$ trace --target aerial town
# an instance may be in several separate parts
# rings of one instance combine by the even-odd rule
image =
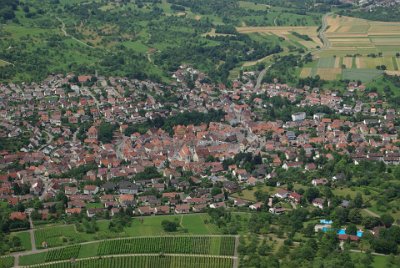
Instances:
[[[232,89],[207,83],[204,74],[187,66],[183,66],[172,75],[177,82],[167,90],[176,90],[171,102],[165,94],[165,86],[153,82],[133,80],[119,77],[95,77],[71,74],[67,76],[51,75],[42,84],[1,85],[1,137],[17,139],[21,144],[19,152],[1,151],[0,198],[14,205],[37,196],[43,203],[43,208],[37,210],[43,220],[57,215],[51,208],[60,190],[68,199],[64,213],[68,215],[86,212],[89,218],[108,209],[111,215],[123,208],[131,207],[136,215],[202,212],[208,207],[244,206],[257,210],[263,203],[254,204],[230,195],[244,188],[271,180],[278,186],[281,182],[275,179],[277,169],[300,169],[311,171],[321,168],[322,159],[333,159],[333,152],[348,155],[356,164],[364,160],[396,164],[400,162],[399,140],[396,128],[396,110],[389,107],[377,92],[366,92],[363,84],[349,83],[345,92],[321,91],[317,88],[293,88],[277,82],[256,88],[253,82],[254,72],[244,73],[243,79],[235,81]],[[128,126],[196,111],[204,114],[211,110],[218,111],[215,121],[173,125],[169,131],[155,125],[141,132]],[[300,108],[325,107],[331,114],[298,112],[290,114],[290,120],[261,121],[260,109],[275,105],[267,100],[285,99]],[[249,154],[255,158],[250,169],[227,161],[239,154]],[[275,196],[281,199],[289,198],[295,203],[300,203],[301,195],[293,191],[279,191]],[[332,178],[315,178],[309,183],[315,186],[327,184],[342,179],[344,173]],[[366,119],[358,121],[347,121],[345,116],[357,114]],[[322,209],[325,201],[316,197],[311,204]],[[285,209],[277,210],[271,205],[270,213],[282,213]],[[222,185],[223,191],[212,192],[215,185]],[[90,202],[103,204],[94,208],[87,208]]]

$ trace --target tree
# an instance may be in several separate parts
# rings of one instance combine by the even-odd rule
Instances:
[[[357,233],[357,228],[355,224],[349,224],[346,229],[346,234],[351,235],[356,235]]]
[[[349,213],[348,220],[352,223],[356,224],[360,224],[362,221],[362,217],[361,213],[359,209],[351,209]]]
[[[362,223],[366,229],[372,229],[377,226],[379,226],[381,222],[379,218],[375,217],[367,216],[363,218]]]
[[[310,223],[309,222],[305,228],[304,228],[303,232],[306,237],[311,237],[313,236],[315,232],[314,228],[314,224]]]
[[[386,226],[385,227],[389,228],[393,224],[394,220],[394,219],[391,215],[387,214],[383,214],[380,219],[381,219],[382,224]]]
[[[304,195],[306,199],[310,202],[316,198],[319,197],[320,192],[319,192],[318,188],[314,187],[311,187],[306,190]]]
[[[113,132],[115,131],[116,127],[116,126],[106,122],[102,122],[99,127],[98,134],[98,139],[103,143],[109,143],[112,141],[113,137]]]
[[[357,208],[361,208],[363,205],[363,199],[361,194],[359,193],[357,193],[353,201],[355,207]]]
[[[164,230],[164,231],[169,232],[176,232],[178,227],[179,227],[179,223],[178,223],[175,221],[173,221],[163,220],[161,224]]]
[[[347,221],[349,212],[348,209],[347,209],[340,207],[336,207],[331,215],[332,215],[332,219],[340,225],[342,225]]]
[[[367,250],[365,254],[363,254],[360,260],[360,263],[364,266],[362,267],[367,267],[367,268],[371,267],[371,265],[373,262],[373,257],[370,250]]]
[[[379,253],[390,254],[390,253],[397,254],[397,250],[398,251],[396,242],[392,240],[383,238],[379,238],[375,240],[374,241],[372,245],[372,246],[375,251]]]

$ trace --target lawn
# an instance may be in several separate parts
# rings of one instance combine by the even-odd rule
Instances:
[[[368,197],[367,196],[366,197],[361,189],[352,187],[353,188],[349,188],[345,187],[347,188],[336,188],[331,191],[337,196],[341,196],[346,197],[348,194],[353,200],[357,194],[358,193],[362,194],[362,195],[364,199]]]
[[[41,252],[43,253],[39,253],[30,255],[21,256],[19,259],[19,264],[22,265],[29,265],[43,263],[45,262],[47,253],[45,252]]]
[[[388,256],[381,256],[373,255],[373,262],[371,267],[375,268],[379,268],[386,267],[388,263],[389,259]],[[364,266],[358,262],[360,258],[362,258],[364,254],[365,253],[356,253],[352,252],[350,255],[352,259],[355,263],[355,267],[358,268],[362,268],[366,266]]]
[[[24,249],[25,250],[31,250],[31,243],[30,236],[29,232],[25,231],[24,232],[20,232],[14,233],[12,235],[17,237],[20,238],[22,246]]]
[[[320,58],[318,62],[318,68],[334,68],[335,64],[335,60],[337,60],[333,57],[322,57],[324,58]]]
[[[249,201],[256,202],[256,197],[255,199],[254,193],[259,190],[263,191],[264,192],[272,194],[276,192],[276,188],[270,187],[264,185],[261,187],[254,187],[250,189],[246,189],[241,191],[241,193],[236,193],[232,194],[232,197],[234,197]]]
[[[251,2],[243,1],[239,1],[239,6],[242,8],[254,10],[268,10],[269,6],[268,6],[264,4],[259,4]]]

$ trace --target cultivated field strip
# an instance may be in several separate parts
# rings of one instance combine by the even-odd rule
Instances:
[[[159,252],[168,253],[198,254],[219,255],[225,255],[232,256],[234,253],[234,249],[235,237],[156,237],[149,237],[147,238],[129,238],[121,240],[104,241],[100,243],[96,254],[100,256],[105,255],[123,254],[134,253],[161,253]]]
[[[188,255],[174,254],[166,254],[162,255],[158,254],[127,254],[129,255],[94,257],[76,260],[59,261],[43,264],[24,266],[21,267],[59,268],[99,268],[97,267],[106,268],[130,268],[134,267],[147,268],[159,267],[166,268],[232,268],[235,257],[203,255],[196,255],[192,254]]]
[[[58,261],[93,258],[101,258],[105,256],[133,255],[165,254],[192,255],[222,256],[231,257],[235,256],[235,251],[237,240],[235,236],[223,235],[168,235],[164,236],[152,236],[110,239],[108,240],[92,241],[68,246],[39,250],[34,254],[23,254],[20,258],[20,265],[36,265]]]

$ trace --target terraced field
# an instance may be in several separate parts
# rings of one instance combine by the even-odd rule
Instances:
[[[40,265],[40,264],[57,262],[74,259],[100,258],[104,257],[124,255],[153,255],[157,254],[184,255],[193,255],[200,256],[204,255],[212,257],[215,256],[223,256],[229,258],[233,258],[235,251],[236,236],[187,236],[171,236],[143,237],[107,240],[86,243],[49,250],[43,250],[38,253],[21,256],[19,260],[19,265]]]
[[[400,70],[399,58],[395,54],[400,52],[400,23],[370,21],[362,19],[333,15],[327,17],[327,22],[328,26],[325,35],[329,39],[330,47],[319,51],[314,51],[315,61],[311,64],[306,65],[300,74],[301,77],[305,77],[318,74],[321,78],[326,80],[345,79],[358,79],[367,82],[379,76],[383,71],[377,70],[377,66],[386,68],[388,74],[398,74]],[[314,70],[312,73],[309,69]],[[360,78],[357,78],[359,74]]]
[[[58,268],[67,268],[71,267],[78,268],[96,268],[100,267],[105,268],[115,268],[113,267],[124,268],[139,267],[143,268],[147,267],[178,268],[231,268],[233,265],[233,259],[224,257],[196,256],[188,256],[153,255],[149,256],[127,256],[100,258],[71,261],[58,262],[31,266],[28,267]]]

